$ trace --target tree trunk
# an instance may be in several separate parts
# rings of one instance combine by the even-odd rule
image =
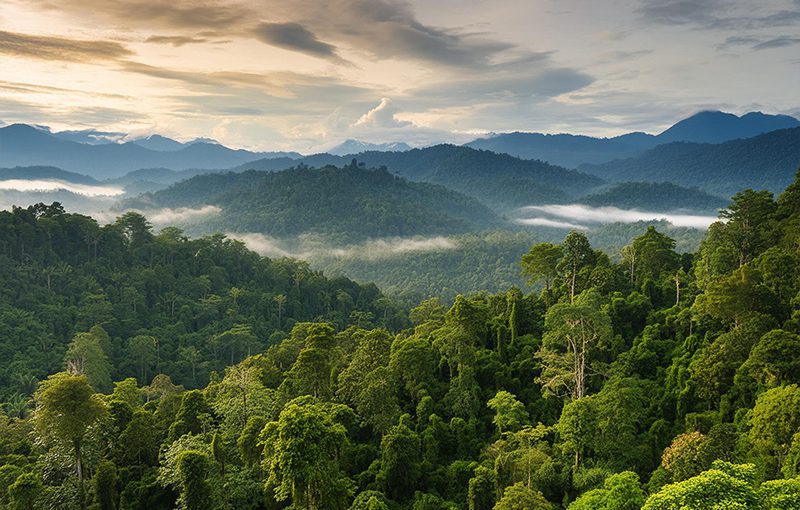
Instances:
[[[79,439],[74,442],[75,457],[76,463],[76,470],[78,482],[78,491],[79,507],[81,510],[85,510],[85,495],[83,479],[83,473],[81,455],[81,443]]]

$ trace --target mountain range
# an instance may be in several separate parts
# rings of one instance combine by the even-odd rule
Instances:
[[[749,138],[772,131],[800,127],[800,121],[790,116],[764,114],[760,112],[752,112],[741,116],[717,111],[703,111],[679,122],[657,135],[635,132],[611,138],[596,138],[582,135],[529,133],[519,132],[500,134],[467,143],[470,147],[505,153],[525,159],[537,159],[574,169],[585,164],[600,164],[619,159],[627,159],[662,144],[674,142],[707,143],[717,144],[737,139]]]
[[[285,157],[288,153],[269,153],[230,149],[222,145],[203,141],[186,145],[179,149],[166,151],[147,148],[135,142],[92,144],[70,141],[31,126],[20,124],[15,124],[0,128],[0,166],[6,167],[21,166],[55,166],[64,170],[86,174],[98,179],[119,177],[128,172],[142,168],[163,167],[177,170],[193,168],[206,169],[227,168],[260,158]],[[164,144],[163,139],[153,143]]]
[[[613,182],[636,181],[665,181],[684,186],[696,186],[720,197],[727,198],[744,188],[763,189],[778,193],[791,183],[800,164],[800,127],[769,132],[751,138],[734,140],[719,144],[705,144],[678,142],[660,145],[632,158],[595,165],[581,165],[580,170]]]

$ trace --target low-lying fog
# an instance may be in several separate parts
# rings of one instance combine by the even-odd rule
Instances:
[[[565,205],[552,205],[531,206],[520,208],[514,221],[519,224],[571,229],[589,230],[593,225],[616,223],[635,223],[640,221],[665,220],[678,227],[687,227],[699,229],[705,229],[719,219],[715,216],[707,215],[689,214],[678,212],[657,212],[634,210],[626,210],[613,207],[593,207],[579,204]]]
[[[459,244],[452,239],[443,236],[429,237],[416,236],[412,237],[394,237],[370,240],[362,243],[336,247],[325,241],[317,238],[306,236],[301,236],[293,242],[278,239],[258,233],[245,233],[227,232],[226,236],[232,239],[240,240],[250,249],[264,256],[273,258],[280,257],[288,257],[306,260],[322,260],[336,258],[342,258],[356,260],[374,261],[411,253],[433,252],[457,249]]]

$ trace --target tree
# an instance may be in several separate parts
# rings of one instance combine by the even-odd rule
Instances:
[[[725,227],[725,236],[732,246],[738,257],[739,267],[743,266],[767,247],[772,240],[774,233],[774,218],[777,207],[771,192],[747,189],[734,195],[732,202],[728,209],[721,211],[721,217],[727,220]]]
[[[85,509],[82,456],[83,441],[88,429],[100,419],[105,409],[100,399],[94,394],[86,376],[59,373],[51,376],[40,384],[35,395],[36,409],[34,413],[34,424],[39,437],[61,443],[71,449],[74,460],[79,492],[79,504]]]
[[[760,383],[768,387],[773,387],[784,384],[800,383],[800,336],[784,330],[774,330],[764,334],[750,352],[749,358],[741,368],[752,376]]]
[[[599,295],[593,292],[583,293],[573,304],[558,303],[549,309],[545,318],[545,327],[546,331],[541,349],[536,355],[542,365],[541,375],[535,380],[543,387],[546,394],[560,395],[571,394],[573,398],[579,399],[586,394],[586,384],[587,372],[592,352],[610,339],[612,330],[609,316],[599,308]]]
[[[662,272],[677,269],[678,256],[673,250],[675,246],[675,240],[659,232],[652,226],[648,226],[645,233],[633,239],[631,243],[622,249],[622,254],[627,264],[631,283],[638,283],[647,278],[657,278]]]
[[[757,447],[770,454],[775,456],[780,469],[792,443],[794,434],[800,430],[800,387],[796,385],[789,385],[771,389],[758,397],[750,418],[750,439]]]
[[[495,396],[487,402],[487,406],[495,412],[493,420],[494,424],[498,427],[500,434],[507,431],[516,431],[528,421],[529,417],[524,405],[516,399],[514,395],[504,390],[497,392]]]
[[[65,363],[69,372],[76,374],[85,374],[90,384],[99,391],[108,391],[111,387],[111,367],[107,353],[102,344],[103,338],[94,331],[76,334],[69,346],[65,358]]]
[[[554,507],[549,503],[540,492],[524,486],[521,482],[515,484],[505,488],[502,498],[494,505],[494,510],[550,510]]]
[[[602,487],[585,492],[569,506],[567,510],[639,510],[645,501],[645,494],[642,489],[638,475],[630,471],[626,471],[609,476],[604,482]]]
[[[533,285],[539,281],[544,279],[545,287],[545,291],[549,292],[551,283],[558,273],[557,269],[559,261],[562,259],[563,252],[560,246],[549,243],[540,243],[532,247],[521,259],[522,273],[529,277],[529,284]]]
[[[345,428],[334,420],[329,410],[307,395],[289,402],[280,413],[278,420],[267,424],[262,433],[262,440],[265,445],[264,454],[264,466],[269,475],[266,486],[274,489],[275,496],[280,502],[290,499],[294,508],[331,509],[344,508],[351,492],[351,483],[340,470],[339,463],[340,451],[347,441]]]
[[[566,237],[562,246],[562,256],[557,266],[560,273],[566,282],[570,292],[570,303],[574,302],[576,291],[577,279],[580,269],[593,262],[594,253],[588,240],[584,234],[573,230]]]
[[[375,479],[379,485],[390,498],[397,501],[406,501],[413,496],[421,475],[419,460],[420,460],[420,441],[418,435],[407,426],[402,419],[400,423],[388,430],[381,440],[380,467]]]
[[[10,510],[30,510],[36,507],[36,503],[44,488],[38,477],[32,473],[26,473],[21,475],[8,487],[8,491]]]
[[[180,483],[180,501],[182,510],[209,510],[216,507],[213,503],[211,486],[207,480],[210,469],[210,462],[207,454],[199,451],[189,450],[181,453],[177,459],[177,470]]]
[[[474,476],[468,481],[468,488],[467,501],[469,510],[491,510],[495,503],[495,479],[493,471],[483,466],[479,466],[475,469]]]
[[[93,480],[94,495],[98,510],[116,510],[118,498],[117,491],[117,471],[115,466],[112,462],[104,461],[99,465]]]
[[[148,369],[156,360],[156,341],[155,337],[147,335],[138,335],[128,340],[128,350],[133,357],[138,360],[139,368],[138,380],[140,384],[145,384],[148,380]]]
[[[753,487],[755,480],[755,465],[735,465],[720,461],[716,461],[711,469],[687,480],[665,486],[646,500],[642,510],[681,510],[690,508],[696,510],[746,509],[759,508],[758,497]]]

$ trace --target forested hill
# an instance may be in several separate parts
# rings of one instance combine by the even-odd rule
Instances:
[[[328,164],[342,165],[350,162],[354,158],[369,167],[386,167],[390,172],[414,181],[435,183],[474,197],[496,210],[503,211],[531,204],[562,202],[587,192],[603,183],[600,178],[538,161],[521,160],[512,156],[450,145],[438,145],[431,147],[400,152],[364,152],[356,155],[339,157],[324,154],[306,157],[298,161],[311,166],[320,166]],[[237,169],[277,170],[286,168],[285,162],[269,160],[258,160],[241,166]]]
[[[154,234],[143,217],[129,212],[113,223],[102,227],[89,217],[67,213],[58,205],[40,205],[0,212],[0,360],[0,400],[8,402],[15,392],[30,391],[31,385],[63,367],[65,356],[78,356],[97,377],[92,379],[96,387],[109,389],[111,381],[133,376],[149,379],[157,371],[170,375],[175,382],[189,387],[206,384],[210,373],[267,347],[269,343],[301,321],[324,320],[343,328],[350,324],[372,324],[393,327],[404,325],[403,315],[372,285],[362,286],[344,278],[329,280],[300,261],[264,259],[246,249],[240,242],[228,240],[218,235],[190,241],[173,227]],[[77,333],[91,331],[101,342],[103,351],[92,351],[93,336],[68,344]]]
[[[579,169],[611,181],[646,181],[661,182],[666,181],[683,186],[699,187],[718,196],[727,197],[744,188],[765,189],[778,193],[792,181],[795,171],[800,165],[800,128],[775,131],[751,138],[731,141],[715,145],[708,144],[676,143],[664,144],[633,158],[615,161],[599,165],[583,165]]]
[[[450,307],[433,298],[410,310],[410,328],[374,287],[327,279],[292,261],[267,261],[220,237],[188,241],[172,228],[154,236],[135,213],[101,229],[89,218],[65,214],[55,206],[0,213],[0,275],[4,413],[0,422],[0,506],[14,508],[193,510],[308,508],[339,510],[469,510],[795,510],[800,500],[800,282],[800,174],[777,200],[768,192],[739,192],[696,254],[679,255],[671,238],[649,227],[624,248],[619,265],[592,248],[584,234],[573,231],[559,244],[536,244],[523,256],[520,267],[541,292],[508,291],[457,297]]]
[[[606,189],[579,199],[581,203],[595,207],[610,206],[626,209],[635,209],[651,211],[671,211],[678,210],[703,212],[716,211],[725,207],[728,202],[723,199],[696,188],[687,188],[666,182],[627,182],[610,186]]]
[[[374,170],[351,164],[340,168],[330,166],[321,168],[298,167],[279,172],[248,171],[243,173],[214,174],[198,176],[141,199],[148,203],[168,207],[216,205],[222,208],[220,215],[207,221],[203,227],[209,231],[257,232],[280,237],[313,234],[327,236],[340,242],[352,242],[374,237],[452,234],[499,226],[502,220],[475,199],[433,184],[410,182],[383,169]]]

